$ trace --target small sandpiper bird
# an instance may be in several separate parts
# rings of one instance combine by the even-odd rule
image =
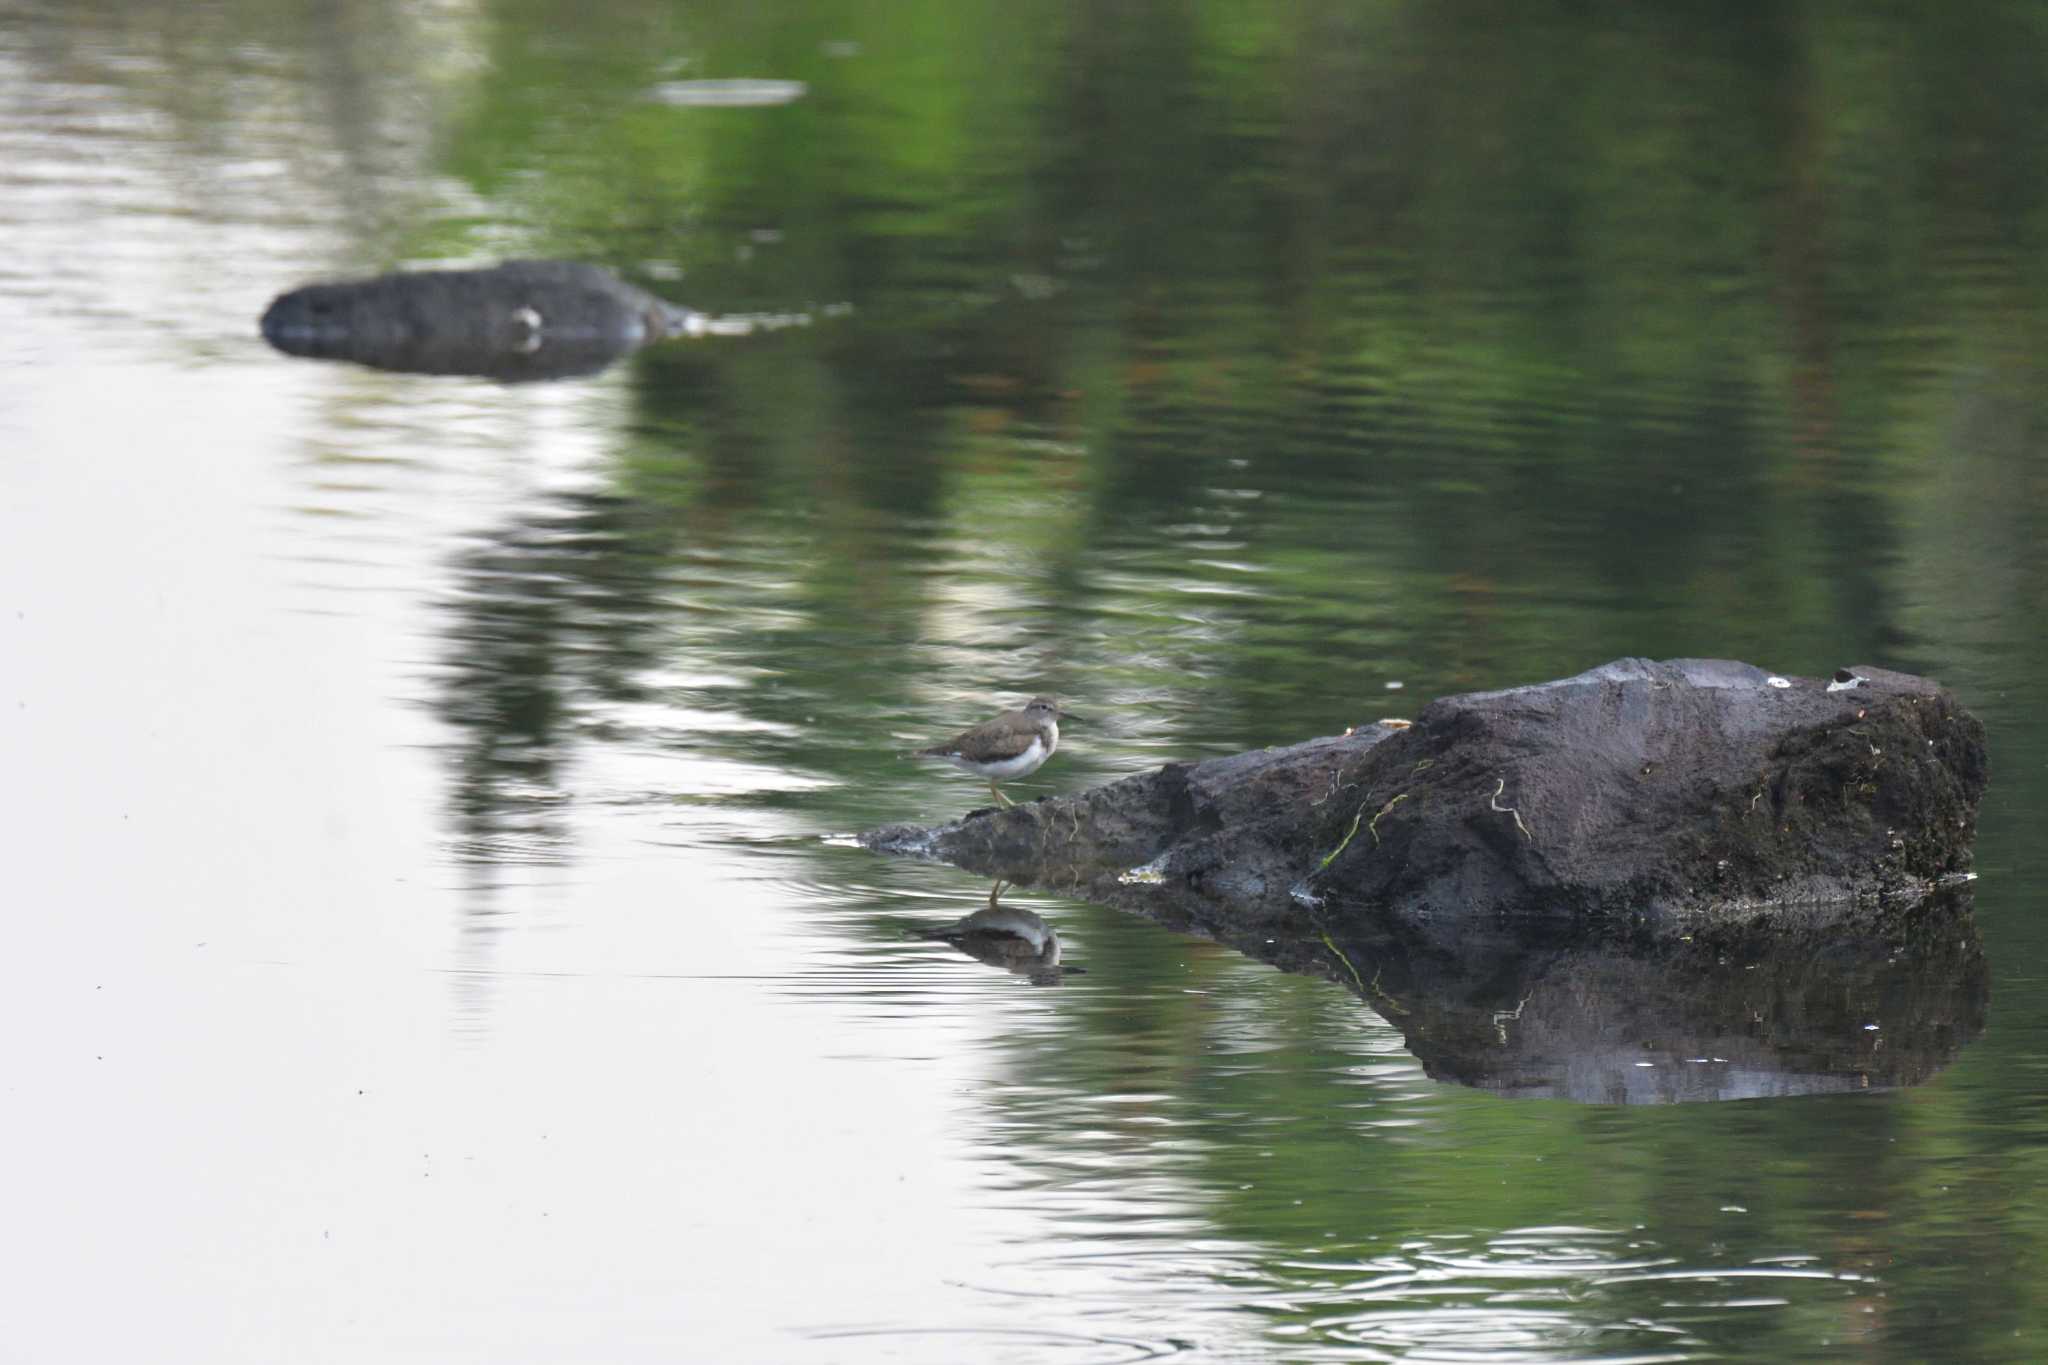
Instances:
[[[986,779],[996,799],[1005,806],[1015,805],[998,787],[997,782],[1025,776],[1039,768],[1058,748],[1060,719],[1080,719],[1063,711],[1052,698],[1035,697],[1021,709],[1007,711],[940,744],[917,751],[919,755],[943,758],[964,771]]]

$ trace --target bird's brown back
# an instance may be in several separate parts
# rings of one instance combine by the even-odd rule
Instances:
[[[942,756],[960,755],[974,761],[999,761],[1023,754],[1040,730],[1021,710],[1011,710],[961,733],[950,740],[920,751],[923,755]]]

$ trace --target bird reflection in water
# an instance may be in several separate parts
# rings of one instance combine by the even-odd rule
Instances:
[[[916,930],[918,937],[947,943],[973,959],[1025,977],[1035,986],[1059,985],[1066,974],[1081,974],[1084,968],[1060,963],[1061,947],[1055,930],[1042,917],[1028,910],[999,904],[997,899],[1003,884],[999,880],[991,890],[988,907],[949,924]]]

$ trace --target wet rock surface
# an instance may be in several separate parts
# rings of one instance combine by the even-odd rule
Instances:
[[[401,272],[365,279],[308,285],[277,297],[261,319],[261,332],[274,348],[301,357],[348,361],[382,369],[413,373],[480,376],[512,382],[592,374],[643,343],[693,331],[703,316],[654,297],[593,265],[559,261],[513,261],[488,269]]]
[[[1507,926],[1535,938],[1623,927],[1671,934],[1774,915],[1783,906],[1917,896],[1967,872],[1986,766],[1982,725],[1933,681],[1862,666],[1851,685],[1782,677],[1729,661],[1622,659],[1560,682],[1437,700],[1404,729],[1372,724],[1349,734],[1157,770],[1086,792],[968,816],[938,827],[891,826],[862,836],[871,849],[947,861],[972,871],[1142,911],[1169,899],[1208,933],[1324,931],[1333,925],[1390,924],[1454,944],[1474,926]]]

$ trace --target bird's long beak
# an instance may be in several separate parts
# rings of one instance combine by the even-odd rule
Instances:
[[[1078,721],[1085,724],[1088,723],[1087,719],[1079,716],[1074,713],[1061,709],[1057,713],[1058,718],[1063,721],[1071,720]]]

